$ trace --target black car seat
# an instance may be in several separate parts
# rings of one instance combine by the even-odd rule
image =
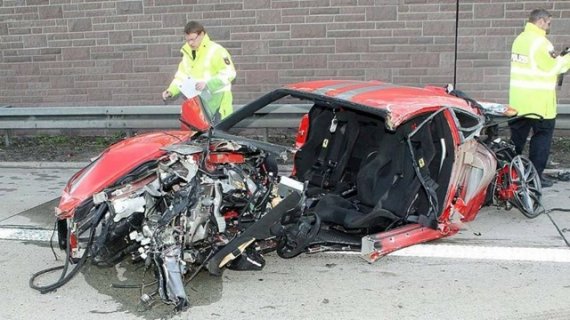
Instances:
[[[297,153],[295,158],[296,178],[301,181],[308,181],[311,186],[329,190],[335,187],[342,177],[350,157],[359,132],[357,117],[353,112],[340,110],[336,111],[329,108],[319,106],[315,106],[309,113],[310,122],[309,127],[308,137],[306,142]]]
[[[376,205],[388,192],[392,183],[397,176],[399,167],[398,162],[392,155],[398,148],[399,140],[397,136],[388,132],[382,139],[382,147],[376,150],[371,152],[369,156],[363,160],[356,178],[357,196],[352,199],[347,199],[339,195],[333,194],[328,194],[323,197],[315,207],[315,213],[320,217],[322,221],[340,225],[347,229],[355,229],[380,224],[385,221],[389,221],[398,218],[391,212],[384,209],[379,205],[373,213],[373,209]]]
[[[362,161],[356,180],[357,194],[355,198],[348,199],[336,194],[327,194],[319,202],[314,209],[316,214],[325,222],[341,225],[346,229],[370,228],[389,224],[396,220],[406,219],[410,213],[412,204],[416,207],[413,211],[427,213],[432,204],[424,193],[420,191],[422,178],[430,183],[430,188],[438,188],[429,177],[428,167],[435,155],[435,150],[429,129],[427,125],[411,139],[415,161],[412,157],[404,132],[410,132],[411,128],[401,128],[395,133],[385,133],[381,138],[380,145],[377,151]],[[421,221],[422,224],[433,226],[434,216],[429,222]],[[419,169],[421,177],[418,177],[414,163],[421,165]]]

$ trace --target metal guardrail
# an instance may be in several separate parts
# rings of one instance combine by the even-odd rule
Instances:
[[[0,106],[0,130],[4,132],[4,141],[7,146],[10,142],[9,138],[12,130],[82,129],[114,129],[118,130],[157,129],[175,129],[180,127],[179,117],[180,105],[155,105],[150,106],[62,107],[37,107],[31,108],[4,106]],[[298,126],[300,117],[307,111],[307,105],[283,104],[268,105],[257,112],[259,116],[243,121],[240,126],[250,128],[294,128]],[[558,114],[556,129],[563,130],[570,130],[570,104],[560,104],[558,108]],[[235,106],[236,110],[242,106]]]
[[[10,145],[10,136],[13,130],[28,130],[79,129],[101,130],[108,129],[127,131],[145,129],[175,129],[180,127],[180,105],[155,105],[149,106],[63,107],[40,107],[28,108],[22,107],[0,106],[0,131],[4,131],[4,141],[6,145]],[[298,126],[300,117],[308,110],[307,105],[283,104],[273,104],[255,112],[259,116],[241,121],[239,127],[248,128],[294,128]],[[240,104],[234,108],[242,108]]]
[[[556,129],[566,130],[570,130],[570,104],[559,104],[557,108],[557,113],[558,111],[556,122]]]

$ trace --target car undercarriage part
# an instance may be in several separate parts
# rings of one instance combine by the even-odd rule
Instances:
[[[266,214],[256,223],[247,229],[240,235],[214,255],[209,261],[207,265],[207,268],[210,274],[217,275],[221,274],[221,268],[227,256],[232,255],[236,257],[242,254],[243,250],[242,245],[250,243],[258,239],[263,239],[271,237],[273,235],[269,232],[279,219],[289,211],[296,210],[300,205],[302,198],[299,193],[292,193],[284,199],[274,208]]]
[[[495,180],[490,187],[491,191],[490,196],[496,205],[505,207],[507,210],[514,206],[524,215],[529,218],[535,218],[546,211],[541,201],[542,193],[542,188],[540,178],[536,169],[530,160],[524,156],[520,155],[516,155],[513,145],[496,136],[498,133],[498,129],[494,131],[492,136],[486,139],[487,146],[496,154],[498,162],[498,167]]]
[[[409,224],[402,227],[382,233],[368,235],[362,238],[362,242],[361,257],[371,263],[391,252],[416,244],[442,238],[446,236],[446,234],[434,229],[422,226],[418,224]],[[456,229],[449,234],[457,233]]]
[[[502,168],[498,171],[497,178],[496,194],[499,200],[508,202],[513,205],[523,213],[527,218],[535,218],[545,211],[541,201],[541,184],[539,175],[531,161],[525,157],[518,155]]]
[[[156,295],[165,303],[173,305],[176,311],[184,310],[191,305],[185,291],[185,278],[192,278],[212,259],[222,258],[216,266],[220,268],[226,265],[234,269],[260,270],[265,264],[258,245],[251,245],[254,241],[272,237],[267,230],[263,235],[259,229],[251,228],[268,210],[277,194],[277,167],[271,155],[252,145],[207,137],[189,144],[168,146],[166,155],[151,163],[136,168],[112,186],[95,195],[77,208],[74,218],[59,226],[61,244],[65,242],[67,261],[64,267],[64,275],[70,263],[77,263],[73,271],[53,285],[41,287],[34,284],[35,274],[30,281],[30,286],[44,293],[56,289],[71,279],[76,272],[89,260],[98,266],[112,266],[125,257],[130,256],[133,263],[143,263],[146,270],[153,270],[157,281],[155,291],[141,293],[141,301],[151,302]],[[242,242],[226,254],[216,256],[243,234],[256,236],[250,240]],[[284,199],[281,208],[292,201]]]

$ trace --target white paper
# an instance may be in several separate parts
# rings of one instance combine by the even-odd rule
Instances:
[[[189,77],[185,79],[178,85],[180,90],[184,95],[187,99],[193,98],[201,93],[199,92],[201,91],[196,90],[196,84],[197,82],[193,79]]]

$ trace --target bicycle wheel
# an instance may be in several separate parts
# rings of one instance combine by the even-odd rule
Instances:
[[[536,169],[532,163],[528,158],[519,155],[514,157],[509,166],[509,182],[514,188],[513,197],[509,201],[523,213],[527,218],[534,218],[541,214],[544,210],[544,209],[541,203],[541,185],[540,178]]]

